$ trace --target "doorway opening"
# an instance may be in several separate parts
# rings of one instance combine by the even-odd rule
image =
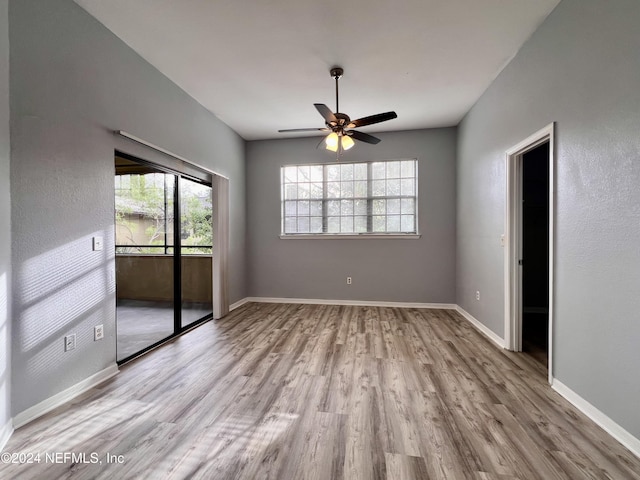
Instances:
[[[505,317],[506,348],[518,352],[526,352],[547,368],[549,382],[552,382],[553,296],[553,256],[554,182],[554,125],[551,124],[514,147],[507,152],[507,197],[505,269],[506,294]]]
[[[549,211],[549,143],[547,142],[523,154],[522,159],[521,179],[522,191],[520,226],[521,240],[522,302],[522,351],[528,353],[547,368],[548,362],[548,347],[549,281],[549,263],[548,259],[549,243],[548,215]]]
[[[213,191],[210,183],[116,151],[115,161],[116,313],[117,339],[117,362],[123,363],[153,348],[171,338],[213,317],[212,279],[213,257]]]

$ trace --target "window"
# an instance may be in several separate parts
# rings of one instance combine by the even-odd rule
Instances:
[[[173,203],[174,175],[154,171],[147,167],[141,167],[141,173],[131,174],[116,174],[115,178],[116,222],[116,254],[123,254],[135,253],[140,254],[169,254],[173,247],[173,216],[174,208]]]
[[[173,254],[174,242],[174,228],[178,228],[174,223],[175,206],[176,175],[153,171],[148,167],[139,167],[148,170],[144,173],[118,173],[115,177],[116,225],[116,254]],[[180,230],[182,255],[195,254],[212,255],[212,212],[211,187],[179,176]]]
[[[329,235],[350,234],[417,234],[417,160],[396,160],[361,163],[344,163],[282,166],[281,170],[282,202],[282,221],[281,230],[283,235],[325,234]]]

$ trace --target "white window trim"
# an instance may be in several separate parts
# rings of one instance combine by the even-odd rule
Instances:
[[[406,233],[394,232],[395,233],[377,232],[345,233],[285,233],[281,231],[278,238],[287,240],[294,239],[300,240],[301,239],[328,239],[332,240],[359,239],[418,239],[422,237],[420,231]],[[366,163],[385,162],[409,160],[415,161],[415,175],[414,179],[415,183],[415,207],[415,220],[415,224],[419,229],[418,219],[419,215],[418,208],[418,158],[414,157],[412,158],[404,158],[381,160],[350,162],[337,162],[340,163]],[[306,165],[308,164],[288,164],[281,165],[281,169],[285,167]],[[316,163],[309,163],[308,165],[321,165]],[[283,218],[282,215],[282,205],[281,208],[281,222]],[[284,197],[280,198],[282,203]]]
[[[387,240],[392,239],[413,240],[421,238],[421,234],[417,233],[411,233],[403,234],[393,233],[389,234],[383,233],[342,234],[337,233],[326,233],[322,234],[293,234],[279,235],[279,239],[290,240],[307,240],[314,239],[337,240],[361,240],[365,239],[374,240],[378,240],[382,239]]]

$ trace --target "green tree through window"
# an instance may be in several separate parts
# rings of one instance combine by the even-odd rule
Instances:
[[[171,254],[173,246],[174,175],[161,173],[117,175],[115,179],[116,207],[116,253],[159,254]],[[212,218],[211,187],[181,178],[181,210],[180,229],[182,249],[182,254],[212,254]]]

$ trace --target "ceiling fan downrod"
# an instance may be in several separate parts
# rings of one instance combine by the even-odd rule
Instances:
[[[335,79],[336,91],[336,112],[339,112],[339,79],[343,76],[344,72],[344,70],[340,67],[333,67],[330,71],[331,76]]]

